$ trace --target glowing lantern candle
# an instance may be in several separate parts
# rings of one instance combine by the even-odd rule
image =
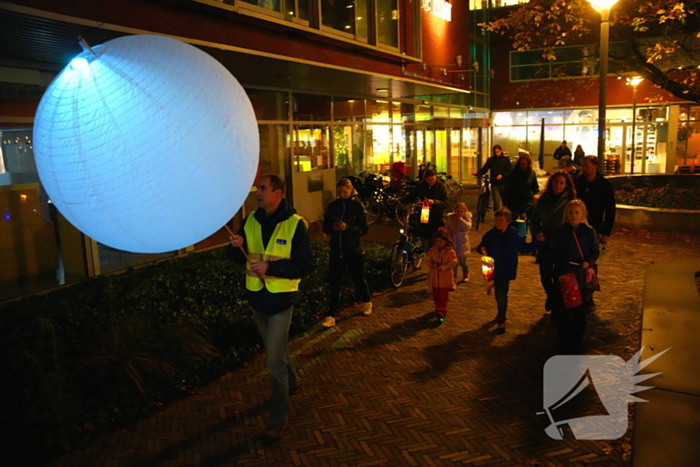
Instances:
[[[494,263],[494,259],[490,257],[486,256],[481,256],[482,268],[482,273],[485,280],[489,281],[493,279],[494,270],[495,268]]]
[[[486,282],[486,288],[487,294],[490,294],[493,283],[493,277],[495,268],[494,259],[491,257],[485,256],[481,256],[482,268],[482,273]]]
[[[424,200],[422,206],[421,210],[420,223],[424,223],[424,224],[429,222],[430,209],[430,205],[428,201],[429,200]]]
[[[203,51],[177,40],[160,36],[136,35],[118,38],[92,48],[83,43],[85,50],[61,72],[44,94],[35,118],[34,133],[34,153],[41,182],[58,210],[79,230],[103,244],[122,250],[144,253],[156,253],[175,250],[197,243],[220,229],[239,209],[249,192],[258,166],[259,146],[258,126],[252,106],[244,90],[227,69]]]

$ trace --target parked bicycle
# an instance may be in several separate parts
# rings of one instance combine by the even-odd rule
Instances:
[[[368,224],[381,224],[384,219],[392,220],[396,219],[400,225],[404,225],[406,208],[399,200],[411,189],[416,185],[414,181],[405,176],[399,180],[395,180],[394,184],[390,184],[387,176],[380,174],[367,174],[361,181],[353,177],[354,180],[358,180],[361,188],[357,189],[359,198],[366,211]]]
[[[487,213],[489,209],[489,205],[491,197],[491,177],[485,175],[481,177],[483,180],[481,193],[479,195],[477,202],[476,210],[474,218],[474,229],[478,231],[480,223],[484,222]],[[472,175],[476,175],[476,173]]]
[[[452,175],[447,175],[444,171],[438,174],[440,179],[445,186],[448,198],[451,201],[455,201],[461,198],[463,193],[464,189],[461,183],[454,179]]]
[[[401,286],[409,269],[413,272],[420,268],[423,257],[423,251],[420,244],[420,240],[416,233],[416,228],[420,222],[421,204],[414,204],[409,207],[404,218],[405,227],[399,230],[399,237],[392,251],[390,272],[392,285],[397,289]]]

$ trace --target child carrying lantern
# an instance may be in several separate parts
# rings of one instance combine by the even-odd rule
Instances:
[[[511,219],[511,212],[506,208],[501,208],[494,214],[495,220],[495,225],[493,229],[485,233],[477,249],[480,253],[493,259],[493,265],[492,278],[487,277],[487,282],[492,279],[498,313],[496,319],[500,330],[505,332],[506,324],[506,315],[510,282],[516,278],[519,252],[525,253],[535,251],[541,247],[543,242],[537,241],[527,244],[523,239],[516,228],[510,225]],[[490,293],[490,283],[486,288]]]
[[[458,263],[457,255],[452,247],[452,241],[449,234],[445,230],[440,229],[433,235],[432,240],[433,245],[427,253],[428,262],[430,267],[428,278],[428,292],[431,293],[435,304],[435,316],[440,324],[442,323],[447,314],[449,293],[454,287],[454,269]]]

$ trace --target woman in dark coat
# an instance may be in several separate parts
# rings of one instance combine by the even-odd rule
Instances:
[[[506,177],[503,195],[504,204],[511,211],[513,219],[519,219],[524,213],[528,218],[530,215],[534,195],[539,193],[539,187],[535,173],[532,168],[533,163],[529,154],[520,152],[517,162],[511,171]]]
[[[446,189],[437,177],[436,173],[429,169],[424,172],[424,180],[419,183],[412,192],[402,199],[402,203],[411,203],[420,202],[426,200],[430,206],[429,220],[427,224],[422,223],[418,225],[417,232],[422,241],[422,247],[424,251],[428,251],[431,246],[431,240],[433,236],[438,229],[443,226],[443,217],[448,206]]]
[[[363,300],[362,311],[365,316],[372,313],[369,288],[364,275],[365,263],[361,237],[368,233],[368,226],[365,212],[361,203],[351,197],[355,189],[349,179],[343,177],[337,185],[338,198],[329,205],[324,215],[323,229],[326,234],[330,235],[330,285],[331,291],[329,312],[322,322],[322,326],[327,327],[335,326],[335,317],[337,313],[341,294],[341,286],[346,266]]]
[[[587,269],[594,266],[600,254],[596,231],[587,223],[587,213],[585,204],[578,198],[567,203],[565,210],[565,223],[556,230],[549,241],[553,266],[553,273],[555,278],[568,273],[575,274],[583,300],[583,305],[571,308],[564,308],[563,300],[560,292],[553,309],[556,324],[559,331],[561,351],[570,352],[577,352],[586,326],[586,314],[593,290],[588,288],[586,279]]]
[[[576,197],[575,187],[569,174],[563,171],[557,171],[550,175],[546,187],[534,206],[530,223],[530,228],[533,238],[545,241],[544,245],[538,253],[537,259],[541,281],[547,297],[544,310],[551,311],[556,296],[559,292],[552,270],[552,263],[549,242],[551,236],[564,221],[564,210],[567,203]],[[542,238],[536,238],[541,234]]]

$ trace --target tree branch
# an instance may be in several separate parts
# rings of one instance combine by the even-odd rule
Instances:
[[[677,80],[671,78],[656,66],[648,62],[646,58],[639,50],[636,40],[633,38],[627,38],[627,46],[630,53],[626,54],[625,61],[629,66],[646,79],[677,97],[687,100],[700,103],[700,88],[689,86]]]

